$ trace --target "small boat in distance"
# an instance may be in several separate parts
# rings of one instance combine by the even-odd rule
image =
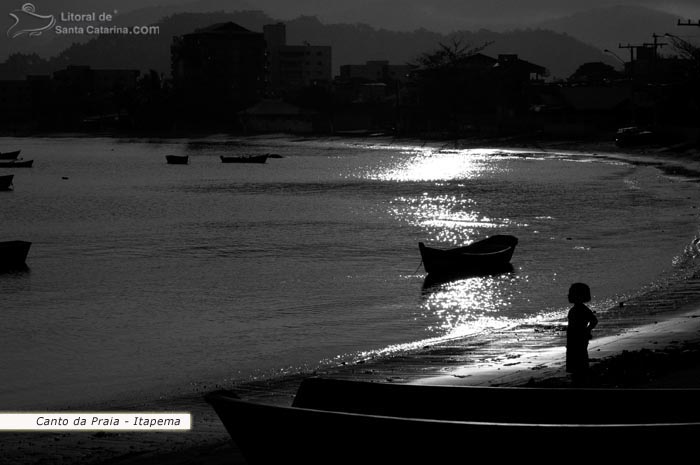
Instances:
[[[19,268],[25,266],[25,261],[32,243],[30,242],[16,240],[14,241],[8,241],[0,242],[0,269],[8,269]]]
[[[0,152],[0,160],[13,160],[17,159],[18,155],[20,154],[21,150],[15,150],[17,151],[5,152]]]
[[[0,162],[0,168],[15,168],[32,167],[34,160],[12,160],[8,161],[4,160]]]
[[[13,186],[13,181],[14,175],[2,175],[4,176],[0,176],[0,190],[12,190]]]
[[[266,154],[264,155],[259,155],[237,156],[220,156],[222,163],[257,163],[261,164],[265,163],[270,155]]]
[[[189,156],[185,155],[184,156],[174,155],[166,155],[166,160],[168,164],[188,164],[189,162]]]
[[[494,235],[466,246],[444,250],[426,246],[423,242],[418,243],[425,271],[429,274],[449,274],[470,271],[484,271],[505,268],[509,263],[519,240],[514,235]]]

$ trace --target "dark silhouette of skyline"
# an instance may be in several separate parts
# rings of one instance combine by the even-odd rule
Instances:
[[[6,118],[16,131],[28,123],[41,128],[90,128],[98,130],[115,125],[124,130],[154,130],[210,127],[212,122],[238,131],[292,131],[321,133],[364,130],[408,133],[500,135],[545,132],[550,134],[607,132],[625,125],[691,124],[698,117],[691,109],[697,100],[694,46],[689,58],[661,56],[661,39],[684,41],[649,28],[638,44],[625,46],[634,52],[628,61],[564,34],[540,29],[497,33],[486,31],[440,34],[422,30],[404,33],[358,24],[324,24],[315,16],[300,17],[285,24],[258,10],[233,13],[182,13],[169,16],[157,24],[158,33],[151,37],[135,35],[98,36],[83,44],[74,44],[49,61],[34,54],[14,54],[0,66],[0,96],[11,111]],[[643,9],[613,7],[604,11],[618,13],[616,24],[624,24],[625,14],[651,12],[669,31],[681,25],[674,16]],[[15,23],[11,28],[19,40],[30,42],[36,37]],[[633,39],[620,30],[619,43],[632,44]],[[399,56],[392,43],[410,51],[410,55]],[[565,56],[574,60],[564,69]],[[46,10],[36,11],[53,20]],[[39,35],[52,35],[45,27]],[[594,16],[583,16],[589,23]]]

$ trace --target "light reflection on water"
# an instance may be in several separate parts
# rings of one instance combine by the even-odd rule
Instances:
[[[435,241],[447,244],[462,245],[475,241],[477,231],[492,230],[517,226],[513,221],[507,218],[493,218],[480,208],[478,202],[474,199],[461,192],[450,194],[432,194],[425,192],[418,196],[409,197],[405,196],[396,198],[392,202],[391,213],[400,221],[405,221],[417,226],[431,231],[430,238]],[[456,190],[462,191],[458,185]]]
[[[510,272],[499,276],[473,277],[445,283],[431,287],[425,291],[424,298],[421,307],[423,312],[432,320],[436,320],[435,327],[431,329],[444,333],[448,337],[481,331],[490,328],[500,320],[506,320],[502,312],[512,304],[512,293],[515,288],[509,284],[517,280]]]
[[[366,173],[365,177],[372,180],[406,182],[435,181],[461,180],[466,182],[478,176],[485,171],[494,169],[494,165],[488,162],[488,155],[483,151],[470,150],[445,152],[422,148],[415,148],[402,151],[403,156],[393,164],[385,167],[379,171]]]
[[[363,174],[366,179],[382,181],[425,183],[426,190],[419,195],[401,196],[392,201],[391,213],[400,221],[407,221],[415,226],[431,230],[430,238],[438,242],[459,245],[475,241],[477,231],[515,226],[510,219],[489,216],[489,211],[479,204],[476,197],[484,193],[473,187],[473,182],[485,175],[494,176],[509,176],[504,164],[494,163],[493,155],[500,155],[504,151],[487,149],[443,150],[420,148],[402,149],[403,157],[392,164]]]

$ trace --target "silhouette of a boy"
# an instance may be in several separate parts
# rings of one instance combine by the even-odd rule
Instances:
[[[586,383],[589,365],[588,352],[588,344],[591,337],[591,330],[597,325],[598,321],[593,312],[583,303],[591,301],[590,289],[589,286],[583,283],[575,283],[570,286],[568,297],[569,302],[575,305],[569,310],[568,317],[566,352],[566,371],[572,374],[572,379],[575,385],[581,385]]]

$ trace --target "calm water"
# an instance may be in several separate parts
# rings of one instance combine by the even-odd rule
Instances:
[[[439,146],[280,138],[235,139],[223,136],[194,140],[147,140],[84,138],[0,139],[0,151],[22,148],[22,156],[36,160],[33,169],[15,169],[15,191],[0,193],[0,240],[32,240],[27,272],[0,274],[2,317],[0,340],[0,409],[72,406],[121,398],[148,398],[199,389],[206,384],[278,374],[378,352],[406,349],[430,339],[479,334],[528,319],[538,321],[562,317],[567,308],[566,291],[572,281],[586,281],[593,288],[595,309],[599,311],[658,282],[675,278],[694,266],[686,252],[697,234],[698,184],[665,176],[656,169],[582,154],[542,154],[496,150],[440,150]],[[441,247],[467,243],[497,232],[519,236],[512,274],[464,280],[423,292],[424,275],[417,247],[418,240]],[[284,156],[262,165],[221,164],[218,155],[269,152]],[[166,165],[165,154],[190,154],[190,166]]]

